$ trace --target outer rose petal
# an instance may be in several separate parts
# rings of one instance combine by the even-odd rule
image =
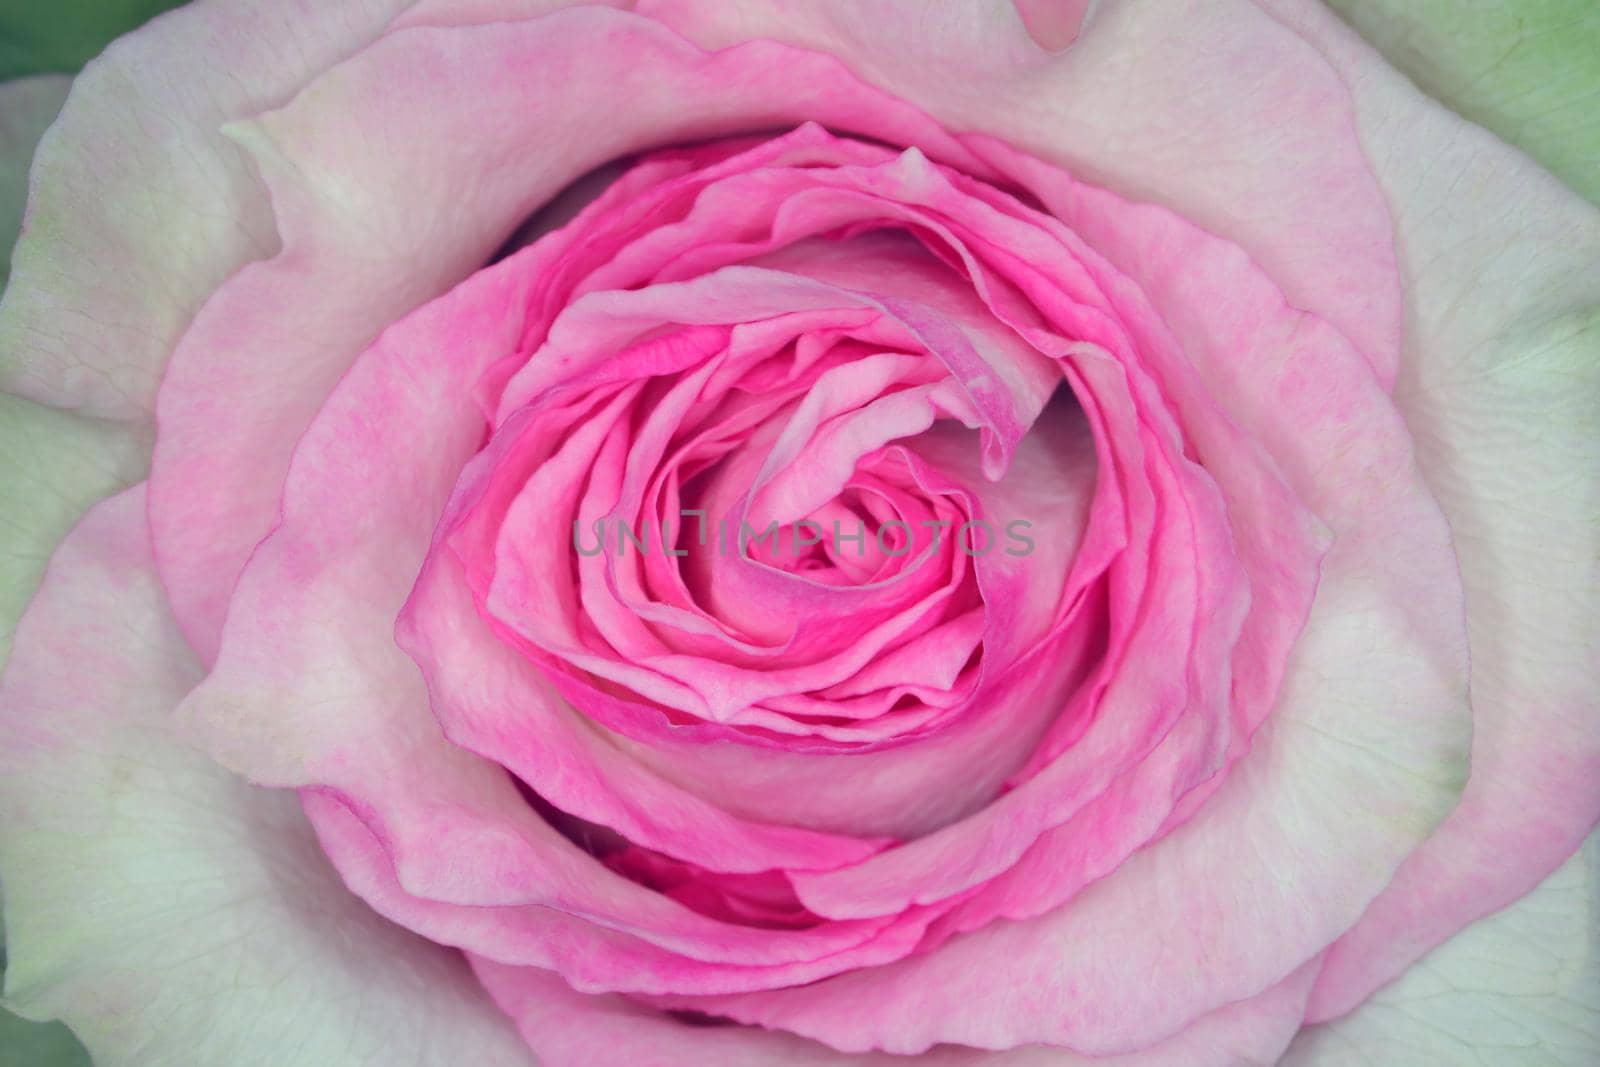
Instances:
[[[836,54],[859,76],[923,109],[953,132],[985,133],[1131,198],[1164,203],[1193,222],[1238,244],[1266,268],[1295,304],[1331,322],[1358,346],[1386,382],[1392,379],[1398,358],[1399,290],[1384,203],[1351,129],[1349,95],[1314,53],[1243,0],[1103,0],[1093,6],[1073,46],[1053,56],[1033,42],[1011,2],[933,3],[915,0],[640,0],[639,12],[661,19],[707,48],[762,37]]]
[[[114,43],[76,78],[60,119],[40,144],[33,174],[29,229],[13,255],[11,282],[0,305],[0,386],[44,403],[105,416],[137,418],[149,415],[157,381],[180,331],[205,297],[241,263],[271,251],[275,241],[269,205],[244,156],[220,132],[222,123],[271,105],[326,66],[373,38],[403,0],[360,0],[336,5],[299,0],[237,0],[194,4],[159,17]],[[182,77],[161,76],[174,67]]]
[[[1317,967],[1314,961],[1259,996],[1223,1008],[1200,1019],[1180,1033],[1139,1051],[1111,1057],[1086,1057],[1062,1048],[1035,1046],[997,1052],[943,1045],[913,1059],[881,1052],[843,1053],[780,1031],[734,1026],[696,1027],[615,996],[588,996],[575,992],[554,974],[534,968],[509,967],[477,957],[469,957],[475,970],[505,1011],[515,1019],[545,1067],[589,1067],[595,1047],[609,1048],[619,1063],[646,1063],[653,1067],[906,1067],[1231,1067],[1274,1063],[1298,1027],[1305,996]]]
[[[9,255],[22,226],[29,168],[38,140],[59,112],[71,84],[71,77],[64,75],[41,75],[0,84],[0,289],[4,286],[9,270]]]
[[[141,478],[148,456],[148,439],[144,434],[126,426],[77,417],[0,392],[0,665],[4,664],[14,625],[33,595],[46,564],[57,543],[91,504]]]
[[[168,728],[167,714],[201,672],[170,618],[150,558],[141,487],[101,504],[69,535],[52,562],[39,596],[19,628],[15,655],[0,687],[0,723],[8,742],[0,757],[0,836],[8,933],[7,1006],[30,1018],[63,1017],[104,1067],[176,1063],[200,1067],[324,1067],[333,1063],[529,1065],[527,1051],[476,988],[458,957],[386,924],[346,891],[321,855],[292,797],[251,788],[180,742]]]
[[[1395,395],[1418,442],[1418,458],[1453,527],[1468,605],[1474,733],[1471,775],[1459,809],[1402,868],[1388,891],[1333,951],[1313,1001],[1313,1019],[1340,1015],[1464,925],[1528,892],[1572,853],[1600,815],[1600,719],[1595,676],[1600,653],[1600,443],[1593,420],[1600,405],[1600,214],[1520,154],[1422,97],[1343,26],[1314,4],[1283,0],[1273,8],[1322,47],[1343,72],[1356,94],[1358,121],[1394,207],[1411,311],[1405,361]]]
[[[391,29],[400,29],[412,26],[462,26],[537,18],[565,7],[581,4],[627,9],[632,6],[632,0],[414,0],[410,7],[396,19]]]
[[[87,504],[137,477],[136,471],[124,481],[99,464],[115,469],[119,462],[105,455],[103,436],[93,424],[45,409],[5,394],[0,397],[0,515],[7,516],[1,541],[8,548],[0,559],[0,665],[9,651],[12,627],[34,591],[50,551]],[[27,188],[27,174],[37,140],[57,114],[72,80],[66,75],[44,75],[0,84],[0,289],[7,278],[10,252],[21,226]],[[0,1045],[30,1064],[86,1063],[86,1054],[60,1024],[37,1025],[0,1010]],[[133,442],[122,457],[141,467],[144,448]]]
[[[1401,977],[1344,1018],[1304,1029],[1279,1067],[1370,1067],[1374,1064],[1441,1064],[1495,1067],[1585,1067],[1600,1062],[1600,953],[1595,950],[1595,931],[1600,928],[1600,838],[1594,837],[1535,891],[1498,913],[1477,922],[1422,959]]]
[[[1330,0],[1330,4],[1400,69],[1428,93],[1530,153],[1585,197],[1600,203],[1600,118],[1594,104],[1600,73],[1600,7],[1591,0],[1519,0],[1515,3],[1496,3],[1485,0]]]
[[[142,477],[149,444],[138,432],[53,411],[7,394],[0,394],[0,546],[0,664],[4,664],[13,626],[37,586],[50,551],[89,504]],[[4,284],[7,257],[22,220],[28,171],[35,144],[59,110],[72,79],[49,74],[0,85],[0,285]]]

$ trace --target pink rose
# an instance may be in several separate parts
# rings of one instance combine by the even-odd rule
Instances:
[[[1029,5],[645,0],[629,5],[425,0],[341,5],[195,4],[128,36],[81,76],[35,161],[28,223],[0,314],[6,388],[96,425],[87,463],[149,480],[95,507],[61,546],[22,625],[0,695],[9,1002],[28,1015],[65,1018],[103,1063],[893,1064],[1325,1064],[1358,1047],[1397,1063],[1405,1036],[1346,1014],[1465,927],[1530,892],[1573,855],[1600,815],[1596,677],[1595,307],[1600,217],[1531,162],[1420,96],[1318,6],[1297,0]]]

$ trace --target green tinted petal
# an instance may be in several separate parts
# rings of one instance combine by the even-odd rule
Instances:
[[[97,500],[140,477],[150,448],[134,431],[118,426],[94,422],[0,394],[0,547],[0,662],[4,667],[16,622],[39,584],[44,565],[65,532]],[[86,1067],[90,1059],[69,1030],[59,1022],[31,1022],[0,1009],[0,1067]],[[4,976],[4,945],[0,943],[0,976]]]
[[[114,424],[94,422],[0,393],[0,668],[6,661],[15,624],[38,586],[45,563],[58,542],[90,505],[139,477],[150,447],[132,431]],[[0,1067],[86,1067],[90,1059],[66,1027],[58,1022],[34,1023],[0,1009]]]
[[[38,1022],[23,1018],[0,1006],[0,1067],[91,1067],[91,1058],[66,1025],[58,1021]],[[5,955],[4,936],[0,936],[0,978],[4,975]],[[0,907],[0,920],[3,920],[3,907]]]
[[[151,449],[144,432],[125,425],[82,418],[0,393],[0,666],[5,662],[14,625],[36,589],[45,564],[60,539],[90,505],[141,478]]]
[[[1426,92],[1529,153],[1587,198],[1600,203],[1600,5],[1593,0],[1328,0],[1335,9]]]
[[[101,504],[67,537],[18,636],[0,699],[0,732],[24,728],[27,744],[0,746],[0,879],[4,879],[10,956],[3,994],[8,1006],[28,1017],[66,1019],[101,1067],[531,1067],[531,1052],[476,982],[460,954],[392,925],[346,889],[323,854],[293,791],[256,788],[230,773],[176,735],[172,710],[203,672],[168,613],[146,533],[142,488]]]
[[[0,394],[0,546],[0,649],[0,666],[5,660],[13,627],[36,586],[45,560],[65,531],[91,502],[119,487],[136,474],[140,462],[129,455],[126,445],[113,447],[94,461],[86,458],[110,439],[128,436]],[[40,75],[0,85],[0,289],[8,276],[10,251],[19,231],[26,197],[27,175],[35,144],[57,113],[71,83],[65,75]],[[0,1067],[88,1067],[90,1057],[61,1022],[35,1023],[0,1009]],[[66,454],[43,458],[58,437]],[[0,65],[8,58],[9,39],[0,49]],[[60,477],[63,483],[42,487],[40,482]],[[0,8],[0,20],[10,17],[8,8]]]

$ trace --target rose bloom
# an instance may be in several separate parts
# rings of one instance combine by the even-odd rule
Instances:
[[[1594,1063],[1594,853],[1579,850],[1600,812],[1596,690],[1599,214],[1526,157],[1422,96],[1334,17],[1308,0],[1104,0],[1100,3],[670,0],[604,5],[535,0],[216,1],[158,17],[86,69],[39,146],[0,323],[22,557],[43,570],[0,687],[0,851],[10,1008],[68,1022],[100,1064],[1131,1065]],[[56,101],[13,92],[19,130]]]

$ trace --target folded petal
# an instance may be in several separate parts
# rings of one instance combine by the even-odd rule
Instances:
[[[1274,1063],[1294,1033],[1316,966],[1311,963],[1258,997],[1223,1007],[1167,1039],[1126,1054],[1102,1057],[1084,1056],[1062,1048],[1035,1046],[997,1052],[943,1045],[913,1059],[880,1052],[844,1053],[781,1031],[730,1025],[695,1025],[614,996],[578,994],[554,974],[533,968],[510,967],[471,955],[472,967],[497,1001],[516,1022],[545,1067],[577,1067],[590,1063],[594,1048],[604,1045],[623,1063],[636,1059],[656,1067],[847,1067],[1115,1067],[1225,1067]]]
[[[205,146],[215,159],[254,163],[272,196],[272,216],[259,225],[282,239],[275,256],[242,269],[211,297],[177,347],[159,399],[161,430],[150,486],[157,557],[184,632],[208,661],[214,654],[228,595],[253,545],[272,527],[290,451],[341,374],[385,325],[479,269],[535,209],[589,169],[650,146],[815,120],[968,160],[955,143],[914,110],[873,93],[825,57],[763,45],[710,56],[652,20],[585,5],[524,21],[486,25],[415,25],[396,30],[327,73],[282,107],[229,127],[231,140]],[[152,346],[96,336],[62,346],[64,351],[144,352]],[[177,287],[173,252],[146,250],[140,263],[163,263],[163,293]],[[217,205],[205,217],[254,219],[239,205]],[[92,313],[114,307],[120,288],[97,290]],[[162,361],[192,305],[161,338]],[[210,487],[202,500],[187,489],[198,480]],[[6,350],[6,322],[0,316],[0,351]],[[195,235],[200,248],[228,247]],[[207,270],[207,292],[222,278]],[[255,112],[278,102],[256,99]],[[275,250],[262,241],[252,256]]]
[[[162,370],[180,332],[210,292],[243,262],[271,252],[277,242],[267,198],[244,155],[221,133],[222,124],[268,107],[303,84],[311,75],[366,43],[381,29],[403,0],[365,0],[334,6],[298,2],[291,10],[275,0],[241,0],[233,3],[193,4],[159,17],[113,44],[77,76],[60,118],[39,146],[31,178],[30,226],[12,256],[12,278],[0,307],[0,386],[50,405],[102,416],[148,419]],[[154,74],[181,68],[181,78]]]
[[[1286,0],[1273,8],[1325,50],[1356,93],[1358,121],[1394,207],[1410,310],[1404,364],[1395,395],[1418,446],[1418,459],[1451,524],[1466,596],[1471,654],[1472,770],[1460,807],[1407,863],[1359,926],[1333,949],[1312,1004],[1313,1018],[1328,1018],[1348,1010],[1458,929],[1529,891],[1571,855],[1600,817],[1600,709],[1593,677],[1600,647],[1600,442],[1593,425],[1600,391],[1600,213],[1520,154],[1427,100],[1319,6]]]
[[[6,1004],[28,1018],[64,1018],[102,1067],[179,1063],[205,1067],[322,1067],[334,1063],[530,1065],[527,1050],[484,997],[458,956],[386,924],[346,891],[323,857],[292,797],[252,788],[179,741],[169,726],[168,713],[201,672],[173,623],[154,574],[144,517],[144,491],[138,487],[97,506],[63,543],[24,622],[0,690],[0,724],[8,741],[0,759],[0,871],[5,886]]]
[[[5,548],[0,554],[0,666],[6,661],[12,629],[34,591],[56,544],[91,503],[142,478],[149,449],[147,435],[134,428],[55,411],[9,394],[0,394],[0,512]],[[57,115],[72,81],[63,75],[42,75],[0,84],[0,289],[5,283],[11,247],[23,223],[29,168],[37,141]]]
[[[0,545],[0,665],[4,664],[14,626],[35,591],[54,547],[84,512],[98,500],[140,479],[146,467],[149,447],[147,434],[127,425],[87,418],[47,408],[0,392]]]
[[[1397,365],[1400,310],[1392,240],[1382,198],[1350,123],[1349,93],[1315,52],[1244,0],[1103,0],[1093,5],[1073,46],[1052,54],[1031,40],[1023,19],[1010,2],[929,5],[918,0],[810,0],[804,4],[774,5],[755,0],[641,0],[636,9],[666,22],[707,48],[765,37],[831,53],[867,82],[907,100],[956,133],[985,133],[1095,182],[1142,200],[1157,201],[1244,248],[1281,284],[1293,304],[1326,318],[1357,345],[1386,382]]]

